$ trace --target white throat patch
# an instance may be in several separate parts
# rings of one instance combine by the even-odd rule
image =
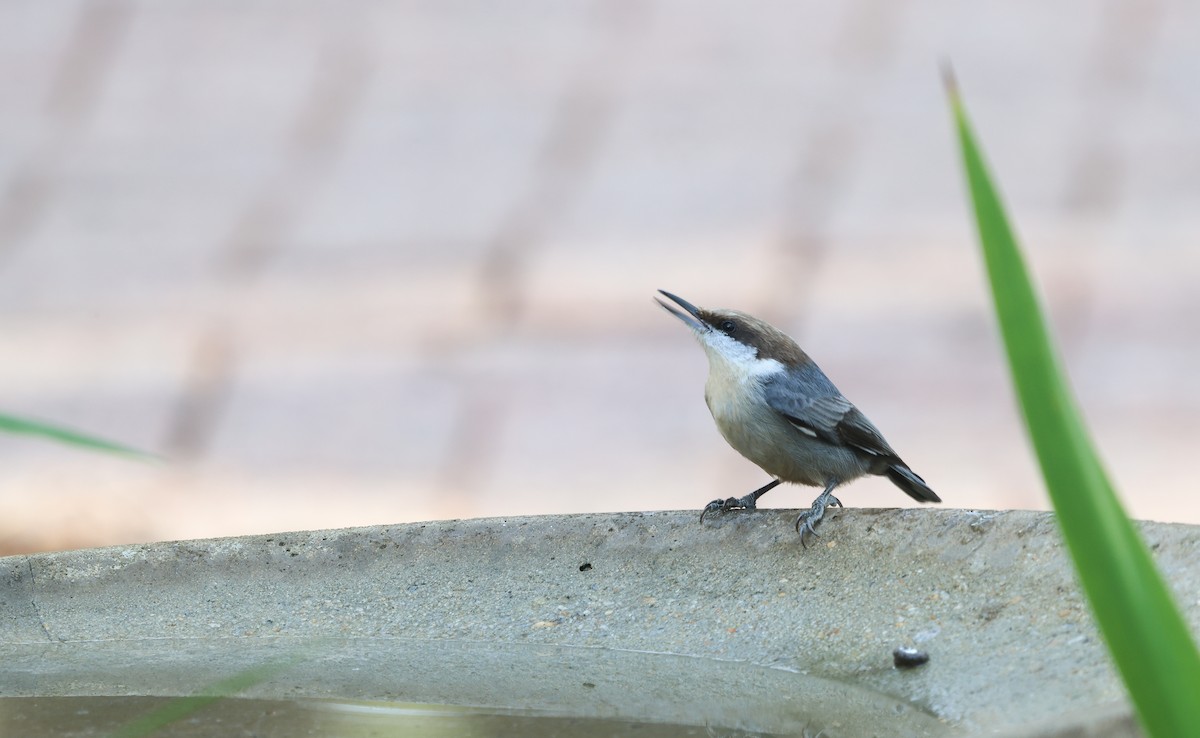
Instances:
[[[756,349],[738,341],[717,330],[696,331],[697,337],[708,356],[711,373],[725,379],[741,383],[754,379],[761,379],[784,371],[784,365],[776,359],[762,359],[758,358]]]

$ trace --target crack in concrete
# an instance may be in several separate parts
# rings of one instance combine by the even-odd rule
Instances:
[[[30,600],[30,605],[43,632],[48,642],[55,642],[56,640],[49,631],[37,601],[36,592],[37,587],[36,580],[31,558],[26,557],[26,564],[30,579],[30,587],[31,591]]]

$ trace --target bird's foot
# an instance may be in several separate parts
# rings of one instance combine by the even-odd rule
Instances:
[[[742,509],[743,510],[751,510],[756,508],[756,499],[753,493],[740,498],[735,498],[731,497],[723,500],[720,499],[714,500],[706,505],[701,514],[700,522],[703,523],[705,515],[712,513],[723,513],[730,510]]]
[[[833,506],[842,507],[842,503],[829,492],[825,492],[815,500],[810,508],[799,515],[795,524],[796,531],[800,536],[802,546],[807,547],[806,536],[810,535],[820,537],[815,529],[817,525],[823,518],[827,507]]]

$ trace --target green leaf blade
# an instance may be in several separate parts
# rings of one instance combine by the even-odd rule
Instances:
[[[129,456],[145,460],[157,460],[156,456],[127,446],[58,426],[28,419],[5,415],[0,415],[0,431],[20,435],[26,435],[46,438],[65,444],[100,452]]]
[[[1187,626],[1136,529],[1123,510],[1094,449],[1061,370],[1029,273],[953,83],[947,85],[961,152],[999,323],[1020,405],[1063,534],[1096,619],[1145,729],[1153,737],[1189,735],[1200,725],[1200,656]]]
[[[230,677],[211,683],[195,694],[176,698],[124,726],[109,736],[109,738],[144,738],[152,735],[169,725],[191,716],[213,703],[231,697],[272,678],[298,661],[300,656],[293,656],[279,661],[262,664],[239,672]]]

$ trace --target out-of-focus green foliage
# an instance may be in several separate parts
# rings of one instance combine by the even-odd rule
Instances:
[[[15,434],[39,436],[63,443],[92,450],[149,459],[157,458],[150,454],[113,442],[60,427],[41,422],[0,414],[0,431]]]
[[[188,717],[216,701],[233,696],[271,678],[297,661],[298,656],[277,662],[268,663],[245,670],[225,679],[210,684],[197,694],[173,699],[164,705],[133,721],[111,734],[110,738],[141,738],[152,735],[160,729],[172,723]]]

